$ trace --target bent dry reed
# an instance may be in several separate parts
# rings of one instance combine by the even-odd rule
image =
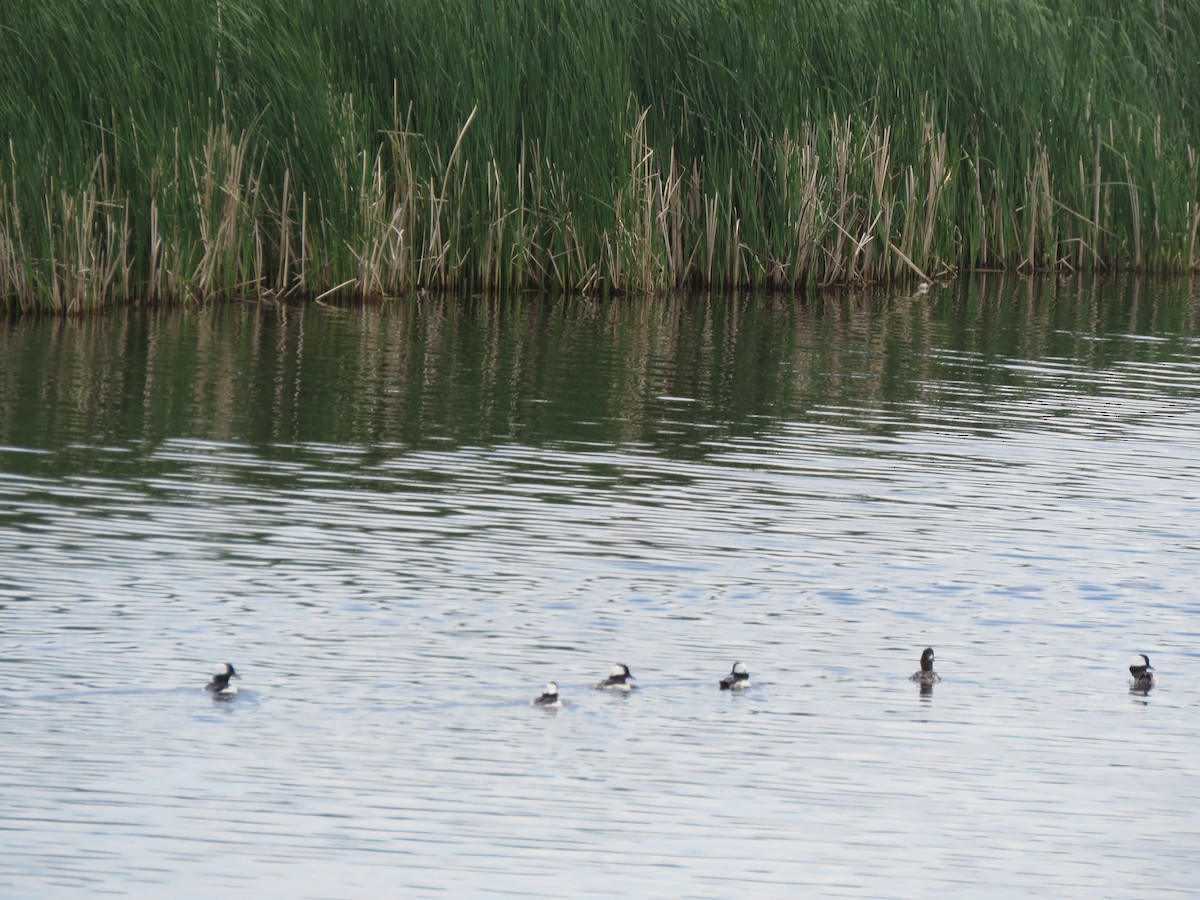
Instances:
[[[808,287],[929,277],[959,268],[1195,270],[1200,263],[1200,168],[1194,123],[1200,120],[1200,0],[1130,6],[1118,0],[1077,0],[1048,9],[1030,0],[892,3],[881,0],[695,0],[448,2],[271,0],[127,0],[100,8],[49,0],[6,18],[0,37],[0,120],[7,138],[7,170],[0,174],[0,294],[8,304],[73,313],[110,304],[222,296],[387,296],[415,290],[663,291],[692,286]]]

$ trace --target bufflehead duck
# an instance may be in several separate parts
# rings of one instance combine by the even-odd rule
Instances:
[[[230,683],[230,679],[239,677],[230,663],[223,663],[218,671],[214,673],[210,682],[205,686],[205,690],[220,695],[226,696],[235,694],[239,691],[236,686]]]
[[[751,686],[750,678],[747,667],[742,662],[735,662],[731,670],[730,674],[722,678],[719,683],[721,690],[742,690]]]
[[[932,685],[941,681],[940,676],[933,670],[934,652],[932,648],[926,648],[921,655],[920,663],[921,669],[912,675],[910,680],[918,683],[922,685]]]
[[[533,705],[541,707],[552,708],[561,708],[563,704],[559,696],[556,682],[549,682],[546,686],[543,693],[533,701]]]
[[[595,689],[602,690],[627,692],[637,687],[627,681],[633,677],[628,667],[623,664],[614,664],[609,676],[603,681],[595,685]]]
[[[1149,662],[1148,656],[1144,654],[1137,654],[1132,657],[1129,670],[1133,679],[1131,689],[1135,691],[1147,691],[1154,686],[1155,682],[1152,667]]]

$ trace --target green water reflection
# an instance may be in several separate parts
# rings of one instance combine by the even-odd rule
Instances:
[[[1067,365],[1086,388],[1086,374],[1119,360],[1153,362],[1192,356],[1200,309],[1200,292],[1189,282],[1004,280],[982,277],[936,288],[925,295],[836,296],[805,302],[773,297],[697,297],[666,300],[412,299],[363,308],[237,304],[206,308],[122,312],[88,321],[25,319],[0,324],[0,443],[10,448],[122,447],[148,453],[166,439],[189,438],[246,444],[273,457],[286,457],[290,445],[319,443],[364,447],[567,442],[585,447],[638,444],[669,456],[700,457],[714,441],[759,432],[775,421],[846,415],[858,427],[896,428],[948,385],[966,386],[983,401],[993,389],[1019,389],[1025,374],[1001,360],[1054,361]],[[48,458],[6,453],[9,470],[70,464],[70,452]],[[876,425],[860,411],[874,409],[892,413]]]

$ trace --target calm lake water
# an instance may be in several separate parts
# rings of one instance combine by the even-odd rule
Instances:
[[[1188,283],[963,281],[920,295],[786,299],[407,301],[366,309],[248,305],[0,324],[0,874],[3,896],[131,895],[332,898],[416,895],[925,897],[932,893],[1065,896],[1196,896],[1200,885],[1200,295]],[[214,666],[228,660],[242,673],[240,695],[222,702],[201,690]],[[615,661],[629,664],[641,688],[623,697],[590,690]],[[1148,652],[1160,682],[1146,697],[1128,692],[1130,655]],[[908,680],[927,644],[945,681],[925,695]],[[716,689],[736,659],[747,663],[756,686],[739,696]],[[551,679],[570,705],[548,712],[529,704]]]

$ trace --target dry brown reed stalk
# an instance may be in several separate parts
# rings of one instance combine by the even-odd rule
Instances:
[[[100,197],[101,187],[94,178],[88,187],[77,195],[64,190],[47,197],[44,209],[46,232],[52,236],[43,284],[41,290],[50,309],[59,314],[75,314],[95,309],[112,300],[128,298],[128,288],[130,226],[127,205]]]
[[[201,255],[190,280],[199,296],[225,296],[248,291],[256,293],[265,283],[262,231],[257,216],[262,191],[259,175],[247,169],[252,138],[247,130],[235,138],[227,122],[209,129],[199,166],[191,165],[192,182],[196,193],[200,249]]]
[[[890,126],[880,128],[877,119],[870,130],[872,145],[869,156],[872,166],[872,185],[874,192],[871,199],[873,207],[876,211],[875,224],[872,230],[877,236],[882,237],[885,248],[891,235],[895,204],[891,191],[891,141],[892,131]],[[877,265],[873,254],[866,259],[864,276],[869,279],[886,278],[890,273],[886,265],[886,254],[881,251]]]
[[[665,250],[666,270],[664,282],[674,289],[681,288],[685,276],[683,254],[683,228],[684,224],[682,190],[683,174],[673,147],[670,153],[666,176],[659,184],[658,211],[658,222]]]
[[[801,290],[810,286],[883,282],[951,271],[967,247],[976,266],[1019,265],[1022,270],[1103,268],[1118,254],[1141,268],[1200,265],[1200,198],[1185,209],[1184,234],[1170,260],[1148,247],[1165,241],[1158,184],[1137,179],[1136,152],[1116,153],[1112,126],[1095,131],[1095,143],[1057,186],[1048,146],[1037,144],[1018,180],[976,154],[951,160],[948,138],[929,117],[915,126],[921,135],[917,157],[897,163],[894,129],[880,122],[840,118],[771,140],[743,133],[742,169],[711,166],[650,142],[649,109],[631,110],[627,169],[617,180],[611,222],[588,234],[578,225],[584,190],[534,142],[522,143],[513,169],[494,159],[472,165],[467,147],[478,110],[466,117],[445,157],[398,118],[370,153],[345,140],[336,165],[344,195],[315,204],[291,167],[280,168],[279,182],[269,188],[263,180],[263,152],[253,128],[236,132],[225,119],[208,129],[200,157],[191,161],[180,149],[155,163],[138,208],[112,179],[109,157],[101,153],[82,187],[49,192],[32,228],[18,205],[14,179],[0,191],[0,295],[67,314],[116,302],[159,301],[240,293],[271,297],[345,291],[358,297],[381,298],[418,290],[512,290],[525,288],[660,293],[693,286],[754,286]],[[964,223],[952,220],[950,186],[962,178],[975,206]],[[1177,169],[1197,194],[1200,160],[1191,146]],[[1124,181],[1105,183],[1104,160],[1123,162]],[[1158,131],[1147,129],[1143,152],[1162,153]],[[340,229],[329,209],[348,211]]]
[[[654,154],[647,141],[645,124],[649,111],[648,107],[640,112],[629,135],[629,180],[617,200],[617,238],[618,268],[612,273],[614,287],[621,290],[630,289],[651,290],[652,286],[654,220],[652,175]],[[627,268],[630,274],[625,282],[621,280],[622,268]]]
[[[936,131],[932,121],[927,119],[923,124],[925,156],[923,160],[927,169],[927,188],[922,200],[925,211],[925,217],[920,258],[922,264],[927,268],[933,267],[935,262],[932,256],[934,242],[940,219],[940,208],[939,203],[942,192],[951,179],[951,172],[947,165],[947,139],[944,132]]]
[[[291,271],[294,259],[292,236],[294,224],[291,217],[291,196],[290,192],[291,172],[290,168],[285,170],[278,216],[278,237],[276,269],[274,292],[284,295],[291,293],[296,287]]]
[[[441,167],[440,189],[436,187],[433,175],[427,179],[428,226],[425,253],[420,256],[416,281],[422,286],[452,288],[456,285],[459,270],[466,260],[461,242],[457,241],[461,224],[461,205],[452,203],[449,191],[452,173],[458,172],[458,180],[455,184],[459,198],[464,195],[469,165],[456,166],[464,138],[479,109],[475,106],[460,130],[448,159]]]
[[[820,156],[814,144],[811,129],[806,128],[803,139],[798,143],[784,136],[785,179],[791,188],[788,193],[791,218],[788,229],[793,243],[791,249],[792,261],[790,281],[794,285],[802,285],[808,276],[814,262],[814,249],[818,240],[820,211],[819,202],[825,183],[820,172]]]
[[[352,245],[347,241],[355,266],[355,277],[348,282],[357,296],[375,298],[401,294],[410,289],[414,272],[414,249],[411,238],[414,232],[416,215],[414,207],[419,201],[409,151],[407,135],[394,134],[389,148],[381,147],[370,161],[364,153],[360,158],[360,171],[357,188],[358,215],[357,220],[357,240]]]
[[[23,305],[27,304],[34,294],[22,226],[23,219],[17,199],[14,178],[12,182],[12,192],[0,196],[0,297],[14,300]]]
[[[844,263],[846,240],[854,241],[850,234],[853,199],[850,194],[849,183],[851,153],[853,145],[852,119],[841,121],[834,117],[830,126],[834,169],[832,184],[833,197],[829,198],[834,212],[828,219],[834,230],[834,246],[826,252],[826,264],[821,283],[827,285],[840,282],[845,274]]]

